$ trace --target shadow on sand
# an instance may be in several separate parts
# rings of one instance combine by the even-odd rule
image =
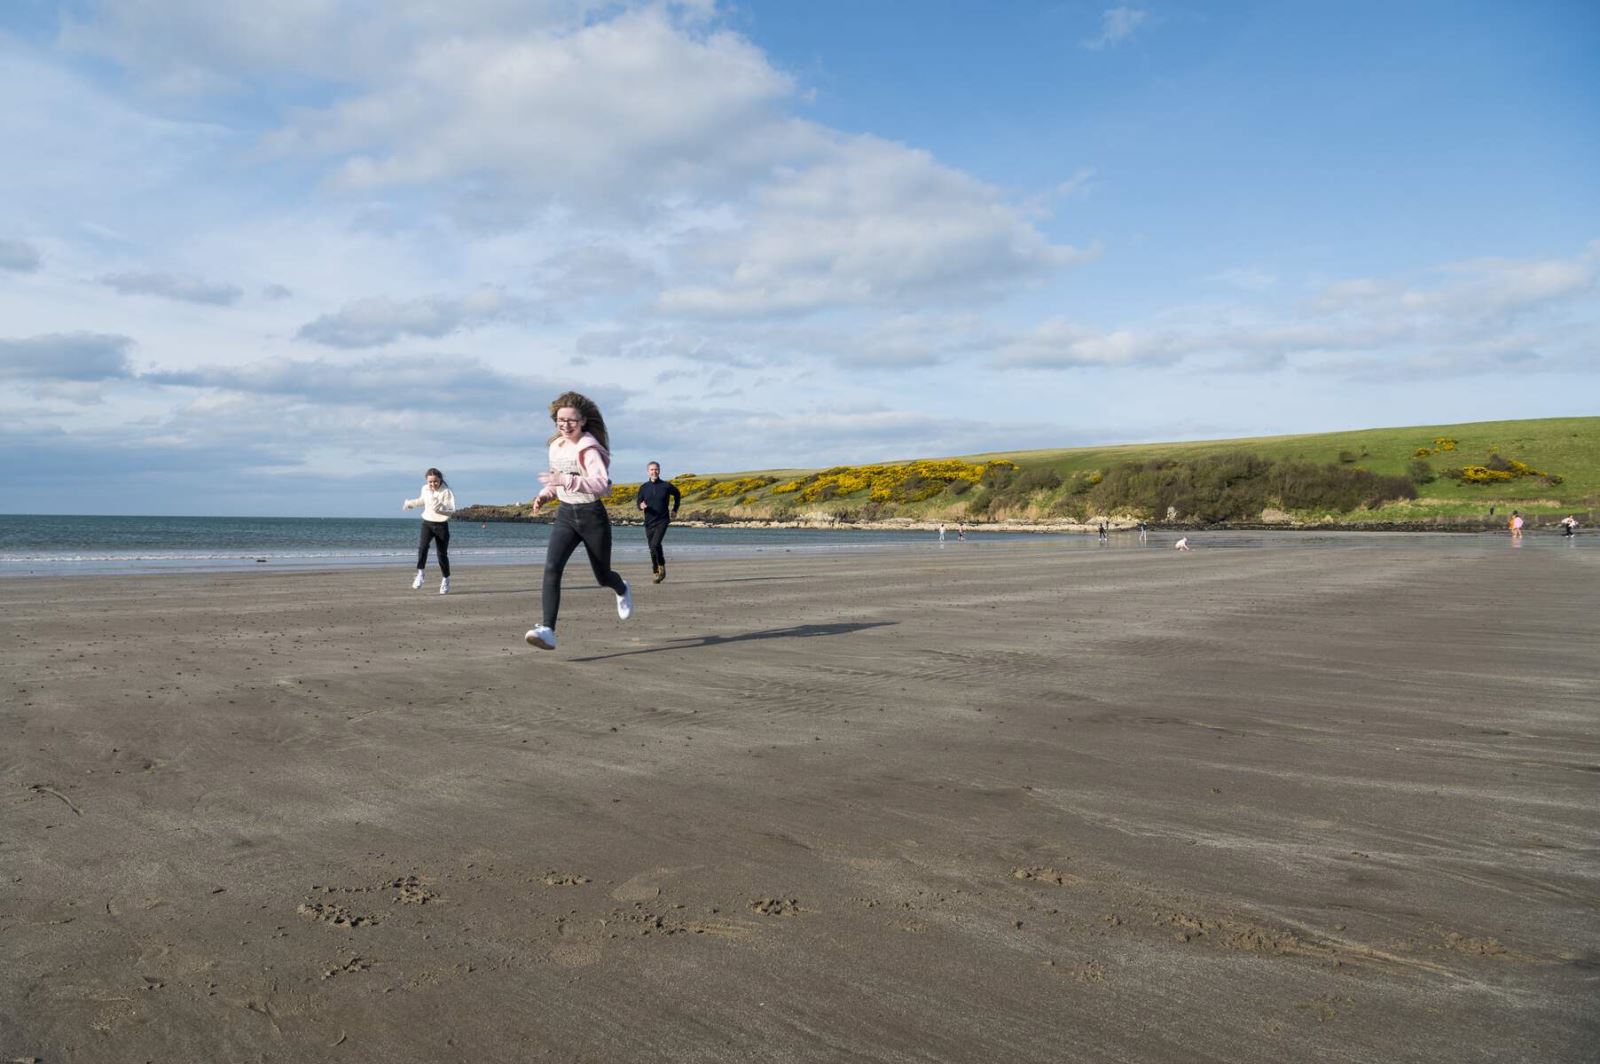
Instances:
[[[698,649],[758,640],[804,638],[845,635],[899,623],[892,621],[820,624],[805,624],[728,636],[712,635],[675,640],[666,645],[601,655],[570,658],[571,662],[590,662],[626,656]]]

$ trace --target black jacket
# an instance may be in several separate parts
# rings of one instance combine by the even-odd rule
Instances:
[[[636,495],[636,504],[642,501],[645,505],[645,517],[647,521],[666,520],[677,513],[681,498],[679,490],[669,481],[659,480],[652,482],[647,480],[640,487]],[[671,501],[671,510],[669,516],[668,503],[669,497]]]

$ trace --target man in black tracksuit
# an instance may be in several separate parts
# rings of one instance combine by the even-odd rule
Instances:
[[[679,490],[671,482],[660,479],[660,464],[653,461],[647,464],[648,479],[638,489],[636,500],[638,508],[645,513],[646,536],[652,563],[653,582],[660,583],[665,579],[665,561],[662,543],[671,519],[676,516],[681,498]],[[670,498],[670,514],[667,506]]]

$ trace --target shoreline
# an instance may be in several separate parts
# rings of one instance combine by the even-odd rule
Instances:
[[[1472,533],[1508,531],[1504,522],[1496,519],[1441,519],[1432,521],[1381,522],[1228,522],[1211,524],[1190,522],[1145,522],[1150,532],[1372,532]],[[731,517],[723,520],[683,519],[672,521],[673,527],[761,529],[937,532],[941,522],[910,518],[894,518],[869,522],[804,520],[775,520]],[[1064,521],[1015,521],[962,522],[967,533],[998,532],[1050,534],[1095,534],[1099,524]],[[550,517],[458,515],[451,519],[471,523],[550,524]],[[1109,532],[1136,532],[1139,522],[1122,518],[1106,522]],[[644,521],[612,514],[612,525],[620,527],[643,527]],[[1558,527],[1558,520],[1528,525],[1527,532]],[[942,522],[951,536],[959,525],[950,521]]]

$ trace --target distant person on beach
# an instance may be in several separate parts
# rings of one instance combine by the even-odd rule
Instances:
[[[566,392],[550,403],[549,411],[556,430],[549,440],[547,470],[538,476],[544,487],[533,501],[532,514],[554,497],[560,504],[549,535],[542,588],[542,623],[525,633],[526,642],[539,649],[554,650],[563,569],[581,541],[598,584],[615,592],[618,617],[626,621],[632,614],[631,587],[611,568],[612,526],[602,498],[611,491],[609,437],[601,412],[592,400],[576,392]]]
[[[438,468],[429,468],[418,498],[405,500],[403,509],[423,508],[413,589],[420,589],[424,583],[424,572],[431,543],[436,544],[437,561],[441,572],[439,594],[448,594],[450,586],[450,565],[448,555],[449,533],[449,516],[456,508],[454,495]]]
[[[1566,537],[1574,536],[1578,523],[1573,515],[1569,515],[1560,522],[1563,530],[1562,535]]]
[[[941,523],[938,527],[938,539],[941,544],[944,543],[946,536],[946,527],[944,523]]]
[[[676,517],[681,499],[680,491],[669,481],[660,479],[660,463],[652,461],[647,464],[647,480],[641,484],[636,494],[636,507],[645,513],[646,537],[652,565],[653,581],[658,584],[666,578],[666,568],[662,542],[671,520]],[[670,514],[668,504],[670,498]]]
[[[1101,521],[1099,525],[1099,540],[1103,542],[1108,541],[1108,527],[1105,521]]]
[[[1188,542],[1188,538],[1186,536],[1179,539],[1174,545],[1176,550],[1183,551],[1190,551],[1191,549]]]
[[[957,534],[957,542],[964,542],[966,538],[966,534],[964,526],[958,525]]]
[[[1143,543],[1147,542],[1148,536],[1148,527],[1146,521],[1140,520],[1137,525],[1139,542]]]
[[[1509,523],[1509,527],[1513,538],[1520,538],[1524,527],[1524,520],[1518,511],[1513,510]]]

